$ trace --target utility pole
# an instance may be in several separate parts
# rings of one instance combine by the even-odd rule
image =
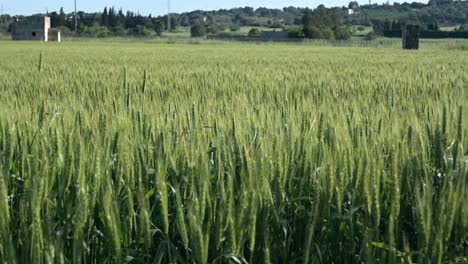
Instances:
[[[77,28],[78,24],[77,19],[77,7],[76,0],[74,0],[74,8],[75,12],[74,10],[75,15],[74,13],[75,23],[75,34],[77,34]]]
[[[168,1],[168,23],[167,21],[168,25],[167,23],[168,27],[168,32],[172,31],[171,30],[171,11],[170,0],[166,0]]]

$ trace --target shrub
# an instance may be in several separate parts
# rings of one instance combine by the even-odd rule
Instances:
[[[110,34],[110,32],[108,28],[104,26],[101,26],[96,23],[91,27],[85,26],[82,29],[82,33],[85,35],[92,37],[96,37],[101,38],[108,37]]]
[[[114,28],[113,27],[113,31],[112,29],[114,35],[119,36],[123,36],[127,34],[127,30],[122,26],[118,26]]]
[[[325,39],[327,40],[334,39],[334,33],[331,28],[327,27],[322,27],[312,26],[312,27],[304,29],[304,33],[307,38],[316,39]]]
[[[207,30],[205,25],[200,23],[198,24],[194,24],[196,25],[192,26],[190,31],[191,33],[191,37],[203,37],[207,34]]]
[[[253,28],[248,32],[248,36],[251,37],[257,37],[261,36],[262,33],[260,29],[256,28]]]
[[[328,27],[324,27],[326,28],[322,28],[320,34],[321,32],[321,37],[319,38],[324,39],[328,39],[326,40],[334,39],[335,37],[335,35],[332,29]]]
[[[235,25],[231,25],[230,27],[230,31],[235,32],[240,30],[240,26],[236,24]]]
[[[460,25],[455,31],[467,31],[468,29],[468,24],[462,24],[464,25]]]
[[[6,24],[1,24],[0,22],[0,32],[8,32],[8,25]]]
[[[352,36],[353,31],[349,28],[341,28],[343,29],[338,29],[335,33],[335,38],[338,40],[349,40]]]
[[[153,28],[159,38],[160,37],[163,35],[164,27],[163,23],[161,21],[157,21],[153,24]]]
[[[71,31],[67,26],[60,26],[59,29],[60,30],[62,35],[68,35],[72,32]]]
[[[375,40],[378,36],[375,32],[371,31],[373,32],[369,32],[366,36],[365,39],[371,41],[371,40]]]
[[[217,33],[221,32],[225,30],[225,28],[219,25],[212,25],[207,28],[207,32],[211,34],[219,34]]]
[[[292,28],[288,30],[288,37],[291,38],[303,38],[305,37],[304,32],[305,31],[301,28]]]
[[[137,27],[132,30],[131,31],[131,35],[142,37],[151,37],[155,36],[156,33],[152,30],[149,29],[144,26],[140,25],[137,26]]]

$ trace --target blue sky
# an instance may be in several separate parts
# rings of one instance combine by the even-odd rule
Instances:
[[[171,0],[172,12],[178,12],[189,11],[201,9],[202,10],[214,10],[223,8],[242,7],[247,6],[258,7],[262,6],[272,8],[281,8],[287,6],[310,7],[315,7],[320,4],[328,6],[340,6],[349,4],[349,0],[236,0]],[[78,10],[91,11],[102,11],[105,6],[115,6],[117,9],[121,7],[125,10],[137,11],[146,15],[148,14],[159,15],[167,12],[167,0],[77,0]],[[50,11],[57,11],[62,5],[67,13],[73,11],[73,0],[0,0],[0,5],[3,5],[3,12],[14,15],[22,14],[24,15],[36,13],[45,13],[46,9]],[[373,3],[381,3],[386,0],[372,0]],[[357,1],[362,4],[368,3],[368,0],[362,1]],[[414,0],[405,0],[409,2]]]

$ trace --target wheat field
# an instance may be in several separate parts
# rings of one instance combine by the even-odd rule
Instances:
[[[459,263],[468,261],[468,55],[465,51],[432,48],[410,52],[392,48],[357,48],[292,45],[113,43],[18,43],[0,41],[0,262],[5,263]]]

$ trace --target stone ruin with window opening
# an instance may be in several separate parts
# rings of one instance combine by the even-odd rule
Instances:
[[[46,41],[61,42],[61,34],[60,30],[55,28],[51,28],[50,17],[34,17],[22,19],[15,19],[12,34],[12,40],[41,41],[48,42]]]

